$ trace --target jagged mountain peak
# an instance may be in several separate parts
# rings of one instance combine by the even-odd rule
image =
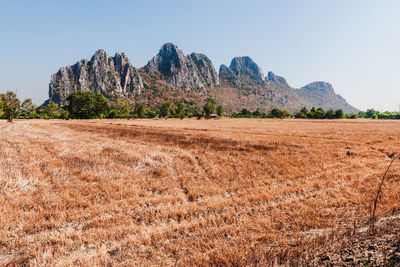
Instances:
[[[193,53],[186,57],[181,50],[175,45],[171,43],[166,43],[161,48],[156,56],[151,59],[145,67],[149,72],[159,72],[163,74],[168,82],[177,87],[185,89],[187,91],[206,91],[208,87],[213,87],[219,84],[218,76],[209,58],[202,54]]]
[[[200,78],[206,83],[208,87],[213,87],[219,85],[219,78],[218,74],[215,69],[211,60],[204,54],[198,53],[194,53],[194,52],[187,57],[191,59],[200,75]]]
[[[220,76],[222,74],[228,73],[232,73],[231,69],[226,65],[224,64],[222,64],[219,69]]]
[[[116,52],[115,56],[113,57],[116,58],[122,59],[124,60],[128,60],[128,59],[127,55],[123,52]]]
[[[173,43],[169,42],[168,42],[164,44],[163,44],[160,49],[160,51],[170,51],[178,53],[182,53],[183,54],[181,50],[178,47],[178,46]]]
[[[128,68],[131,67],[131,64],[126,54],[122,52],[117,52],[113,58],[115,68],[121,73],[124,69],[124,68]]]
[[[251,58],[247,56],[242,56],[244,57],[237,57],[233,58],[230,65],[230,69],[238,76],[248,76],[250,79],[262,81],[264,80],[264,76],[262,68],[257,65]]]
[[[272,82],[273,83],[278,86],[290,88],[290,87],[285,78],[277,75],[270,71],[269,71],[266,77],[265,76],[266,81]]]
[[[108,57],[106,52],[101,48],[95,52],[90,61],[83,59],[73,65],[60,68],[58,72],[52,75],[49,87],[49,103],[53,102],[61,104],[65,103],[67,96],[72,92],[77,90],[98,92],[106,96],[121,97],[131,93],[139,95],[144,86],[142,79],[137,69],[133,67],[128,58],[124,53],[118,53],[113,57]]]
[[[171,43],[165,43],[161,48],[158,53],[147,65],[151,71],[159,71],[165,75],[168,76],[177,71],[184,65],[186,60],[184,55],[182,51],[175,45]]]
[[[91,61],[96,60],[102,60],[100,61],[107,59],[108,57],[108,56],[105,50],[101,49],[97,49],[91,59]]]
[[[107,55],[106,51],[102,49],[99,49],[95,51],[94,55]]]

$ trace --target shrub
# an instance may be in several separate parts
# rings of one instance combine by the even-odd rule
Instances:
[[[108,111],[107,118],[119,118],[121,115],[120,110],[116,109],[112,109]]]
[[[307,118],[306,114],[301,111],[300,111],[295,114],[295,118]]]

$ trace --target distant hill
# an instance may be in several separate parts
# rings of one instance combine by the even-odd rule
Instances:
[[[265,76],[262,69],[249,57],[233,57],[229,67],[221,64],[218,74],[211,61],[206,55],[195,53],[185,56],[177,46],[171,43],[166,43],[161,48],[158,54],[149,61],[147,65],[139,69],[133,67],[124,53],[116,53],[114,57],[108,56],[104,50],[98,50],[90,60],[83,59],[73,65],[60,68],[58,72],[52,75],[49,87],[49,103],[65,104],[67,95],[76,90],[91,91],[102,94],[109,98],[126,98],[133,102],[145,103],[154,107],[167,100],[176,101],[180,100],[200,105],[208,98],[215,99],[219,104],[224,106],[227,112],[237,112],[244,108],[253,111],[267,112],[274,108],[285,108],[292,112],[300,110],[304,106],[309,108],[313,106],[329,109],[342,109],[346,113],[355,113],[359,111],[346,102],[344,98],[336,94],[331,84],[324,82],[313,82],[299,89],[295,89],[289,86],[285,79],[270,72]]]

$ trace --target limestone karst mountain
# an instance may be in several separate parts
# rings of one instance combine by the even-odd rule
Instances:
[[[83,59],[71,66],[63,67],[56,73],[52,75],[49,87],[49,102],[64,103],[67,95],[76,90],[91,91],[102,94],[108,97],[121,97],[130,94],[140,94],[144,87],[142,79],[137,69],[133,67],[124,53],[116,53],[114,57],[109,57],[104,50],[97,50],[90,61]]]
[[[52,75],[49,87],[49,102],[65,104],[67,95],[76,90],[91,91],[99,93],[111,98],[127,98],[134,102],[146,103],[152,106],[156,106],[166,100],[176,101],[181,100],[195,104],[202,105],[206,99],[212,98],[225,107],[227,112],[237,112],[244,108],[266,112],[274,108],[285,108],[291,111],[296,111],[304,107],[318,106],[327,109],[343,109],[345,113],[354,113],[359,111],[347,103],[344,98],[336,94],[331,84],[324,82],[317,82],[311,83],[299,89],[292,88],[284,78],[269,71],[265,77],[263,71],[251,58],[246,56],[233,58],[229,66],[221,65],[217,73],[210,59],[205,54],[193,53],[186,56],[177,46],[171,43],[167,43],[162,46],[157,55],[150,60],[147,65],[139,69],[134,67],[124,53],[116,53],[114,57],[109,57],[104,50],[98,50],[90,61],[83,59],[71,66],[63,67],[56,73]]]
[[[344,98],[334,92],[331,84],[322,82],[314,82],[300,89],[293,88],[287,83],[286,79],[271,72],[264,77],[262,69],[249,57],[233,57],[229,68],[225,65],[221,65],[219,72],[221,87],[215,94],[215,98],[220,102],[225,104],[229,110],[237,110],[235,107],[245,108],[251,110],[269,111],[273,108],[283,108],[293,112],[299,110],[305,106],[309,108],[313,106],[320,107],[327,109],[342,109],[347,113],[355,113],[359,111],[346,102]]]
[[[218,76],[210,60],[205,55],[194,53],[186,57],[181,50],[175,45],[171,43],[166,43],[161,48],[159,52],[145,67],[145,69],[152,73],[159,72],[163,74],[165,80],[169,83],[179,88],[185,89],[187,91],[206,91],[207,88],[217,86],[219,82]]]

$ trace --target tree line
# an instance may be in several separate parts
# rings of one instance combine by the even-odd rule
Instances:
[[[157,107],[151,109],[148,105],[141,103],[133,104],[122,99],[109,100],[101,94],[92,92],[76,91],[72,92],[67,98],[67,104],[61,106],[54,103],[50,103],[46,105],[36,106],[30,98],[26,99],[21,103],[14,92],[9,91],[4,94],[0,94],[0,118],[11,121],[15,118],[34,119],[85,119],[108,118],[178,118],[182,119],[186,117],[210,118],[212,114],[216,114],[220,117],[224,115],[224,107],[216,105],[215,101],[211,99],[207,99],[204,106],[198,106],[191,102],[185,102],[181,101],[174,103],[170,101],[166,101]]]
[[[36,106],[29,97],[21,102],[13,91],[9,91],[0,95],[0,118],[11,121],[15,118],[36,119],[34,118],[47,119],[85,119],[108,118],[178,118],[183,119],[184,117],[210,118],[214,113],[220,117],[224,116],[224,108],[211,99],[207,99],[203,106],[199,106],[192,102],[187,102],[181,101],[174,103],[170,101],[166,101],[153,109],[143,103],[133,104],[122,99],[109,99],[98,93],[79,91],[72,92],[67,98],[67,104],[60,106],[54,103],[50,103],[46,105]],[[246,109],[236,113],[231,114],[230,117],[237,118],[293,118],[316,119],[336,119],[349,118],[354,119],[358,118],[381,119],[400,119],[400,112],[380,112],[370,108],[366,111],[361,111],[357,114],[346,114],[340,109],[335,110],[331,109],[325,111],[324,109],[313,107],[309,110],[305,107],[299,111],[292,113],[285,109],[273,109],[268,113],[261,112],[258,110],[252,112]]]
[[[358,113],[358,117],[361,118],[380,119],[400,119],[400,112],[388,112],[390,111],[380,112],[373,109],[369,109],[366,111],[361,111]]]
[[[300,111],[292,113],[285,109],[273,109],[268,113],[264,113],[257,110],[254,112],[248,111],[250,110],[244,109],[238,113],[234,113],[230,116],[235,117],[260,118],[297,118],[318,119],[332,119],[353,118],[351,119],[357,118],[357,114],[352,114],[348,115],[344,114],[343,110],[339,109],[336,110],[330,109],[326,111],[321,108],[312,107],[309,111],[305,106]]]

